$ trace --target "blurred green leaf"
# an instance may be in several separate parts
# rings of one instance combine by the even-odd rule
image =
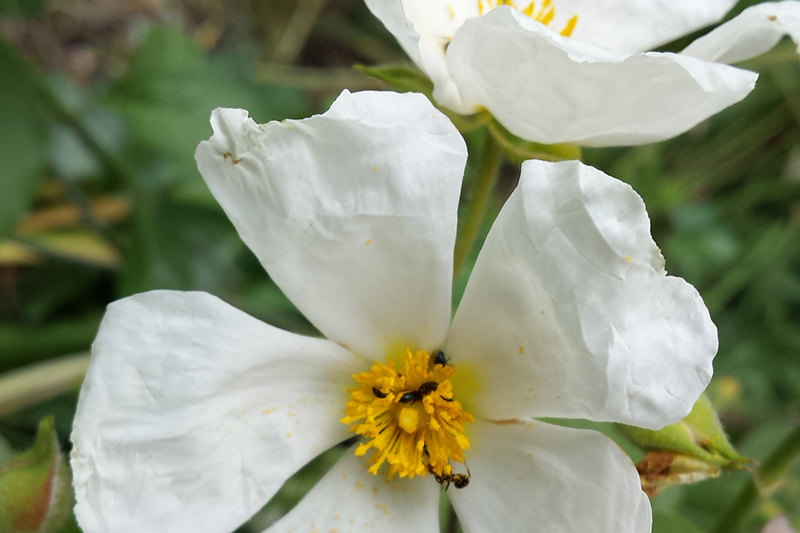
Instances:
[[[7,462],[12,458],[14,454],[14,450],[8,442],[0,435],[0,467]]]
[[[0,196],[0,238],[8,236],[16,223],[28,210],[42,171],[48,160],[48,127],[50,121],[39,95],[39,81],[33,69],[10,44],[0,38],[0,124],[0,159],[3,163],[0,175],[3,185],[3,192]]]
[[[245,252],[246,248],[219,207],[208,208],[181,201],[175,201],[165,195],[150,191],[140,191],[136,204],[131,232],[132,246],[128,253],[128,259],[122,266],[119,291],[121,296],[154,289],[204,290],[221,295],[239,279],[235,262],[238,253]]]
[[[44,0],[0,0],[0,16],[5,16],[23,18],[34,18],[42,13],[45,4]]]
[[[0,372],[36,361],[41,361],[54,356],[88,349],[97,332],[101,316],[92,314],[83,317],[55,322],[47,325],[37,326],[25,326],[0,323]]]
[[[670,515],[656,512],[653,517],[653,526],[652,533],[704,533],[706,532],[687,519],[677,515]]]
[[[252,81],[250,72],[242,74],[234,60],[218,66],[207,60],[193,40],[187,37],[177,28],[157,27],[152,29],[136,53],[126,74],[111,90],[108,103],[128,120],[137,141],[181,164],[184,179],[197,177],[194,159],[194,153],[198,143],[211,135],[209,117],[215,107],[241,107],[249,110],[254,119],[262,122],[301,112],[305,107],[302,92],[288,88],[279,88],[257,85]]]

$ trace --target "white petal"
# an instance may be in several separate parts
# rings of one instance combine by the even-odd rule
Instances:
[[[711,115],[740,100],[751,91],[757,78],[756,74],[724,65],[708,63],[675,54],[650,53],[627,56],[574,39],[564,38],[515,10],[504,6],[482,17],[466,20],[447,50],[447,65],[465,106],[484,106],[512,133],[528,140],[545,143],[569,142],[598,146],[642,144],[666,139],[684,132]]]
[[[402,0],[364,0],[367,6],[374,16],[380,20],[384,25],[393,35],[404,50],[408,55],[418,66],[422,67],[419,56],[418,46],[420,35],[412,22],[406,16]]]
[[[432,476],[387,480],[384,471],[374,476],[367,471],[368,461],[364,458],[357,458],[351,447],[344,455],[300,503],[286,516],[266,531],[270,533],[330,532],[439,533],[438,516],[439,487]]]
[[[691,32],[717,22],[736,4],[735,0],[560,0],[556,3],[556,17],[550,27],[557,30],[563,27],[566,20],[573,15],[579,16],[572,37],[622,52],[641,52],[650,50]]]
[[[74,422],[72,462],[77,499],[76,514],[84,533],[229,533],[264,505],[288,477],[316,455],[348,436],[347,427],[340,423],[352,374],[364,366],[352,353],[329,341],[303,337],[273,328],[207,294],[158,291],[130,297],[110,305],[95,342],[90,367],[82,389]]]
[[[765,2],[745,9],[741,14],[702,37],[696,40],[685,49],[681,54],[705,60],[730,64],[746,60],[766,52],[776,45],[783,36],[788,35],[798,44],[798,53],[800,53],[800,2],[793,1]]]
[[[710,380],[717,343],[716,330],[697,290],[681,279],[665,275],[661,254],[650,236],[649,220],[642,200],[631,187],[579,162],[548,163],[530,160],[523,164],[520,184],[508,200],[487,237],[454,320],[445,350],[455,364],[473,365],[484,386],[474,403],[476,414],[495,419],[548,416],[622,422],[656,430],[685,416]]]
[[[462,490],[450,489],[450,496],[465,533],[536,531],[568,533],[650,533],[652,518],[648,497],[642,492],[638,474],[629,457],[611,440],[597,432],[560,427],[540,422],[511,421],[503,423],[476,422],[480,436],[468,458],[471,476],[470,484]]]
[[[366,4],[371,11],[395,37],[403,49],[415,63],[434,83],[434,97],[438,103],[459,113],[466,114],[475,113],[477,109],[464,106],[457,89],[449,74],[445,60],[445,49],[458,28],[468,16],[477,15],[477,1],[459,0],[366,0]]]
[[[452,267],[458,200],[466,155],[465,143],[453,126],[423,95],[374,92],[351,94],[344,91],[326,114],[299,121],[273,122],[259,127],[243,110],[216,110],[212,117],[215,135],[199,145],[196,156],[201,173],[242,237],[286,295],[329,338],[373,359],[383,358],[389,345],[432,350],[442,343],[449,323]]]

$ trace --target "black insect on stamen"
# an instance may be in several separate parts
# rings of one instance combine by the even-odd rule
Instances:
[[[421,385],[418,390],[419,393],[424,396],[429,394],[437,390],[439,383],[434,381],[426,382]]]
[[[404,393],[400,397],[398,401],[401,403],[413,403],[417,401],[422,401],[422,394],[418,391],[409,391]]]
[[[463,489],[469,484],[471,475],[467,466],[467,474],[445,474],[439,475],[435,473],[431,465],[429,463],[428,468],[429,472],[433,475],[437,483],[444,486],[444,490],[447,491],[451,483],[458,489]]]
[[[378,398],[382,399],[387,397],[387,394],[384,393],[379,389],[377,387],[373,387],[372,390],[373,394]]]
[[[457,474],[452,476],[453,485],[458,489],[462,489],[468,485],[470,481],[470,476],[463,474]]]
[[[448,362],[448,360],[445,355],[443,351],[439,350],[436,354],[434,358],[434,365],[438,365],[447,366]]]

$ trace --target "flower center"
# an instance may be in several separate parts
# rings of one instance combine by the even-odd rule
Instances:
[[[474,417],[463,411],[461,403],[454,399],[452,386],[449,379],[457,369],[446,363],[443,356],[432,361],[430,355],[424,351],[413,352],[408,348],[402,357],[402,368],[398,368],[390,358],[386,364],[376,362],[370,370],[353,376],[361,387],[349,391],[352,398],[346,406],[346,416],[340,421],[351,426],[350,431],[367,438],[355,451],[356,456],[364,456],[370,448],[375,450],[371,457],[370,473],[376,474],[383,463],[389,463],[388,479],[398,474],[402,477],[423,476],[430,472],[441,482],[453,480],[451,461],[464,462],[463,451],[469,449],[470,443],[464,432],[466,423],[474,421]]]
[[[536,2],[531,0],[525,8],[520,7],[512,0],[477,0],[479,13],[481,16],[501,5],[508,5],[518,10],[527,16],[541,23],[547,27],[555,16],[555,9],[551,4],[553,0],[543,0],[538,10],[536,8]],[[568,21],[564,27],[559,33],[568,38],[573,32],[578,20],[578,16],[574,15]]]

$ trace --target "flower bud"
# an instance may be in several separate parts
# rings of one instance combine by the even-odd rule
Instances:
[[[723,470],[741,470],[751,460],[739,454],[733,447],[725,434],[717,414],[705,393],[699,398],[689,415],[676,424],[669,425],[658,431],[649,430],[636,427],[619,425],[619,429],[626,437],[649,452],[637,467],[642,478],[643,489],[652,496],[667,486],[675,484],[692,483],[716,476]]]
[[[643,490],[647,495],[652,497],[668,486],[679,484],[695,483],[710,478],[718,477],[722,470],[720,466],[702,461],[686,455],[663,451],[652,451],[647,453],[643,460],[636,466],[640,476]]]
[[[64,457],[60,451],[55,430],[54,417],[50,416],[42,420],[39,425],[34,445],[28,450],[0,466],[0,530],[4,533],[53,533],[62,527],[68,518],[73,504],[73,495],[70,483],[70,474]]]

